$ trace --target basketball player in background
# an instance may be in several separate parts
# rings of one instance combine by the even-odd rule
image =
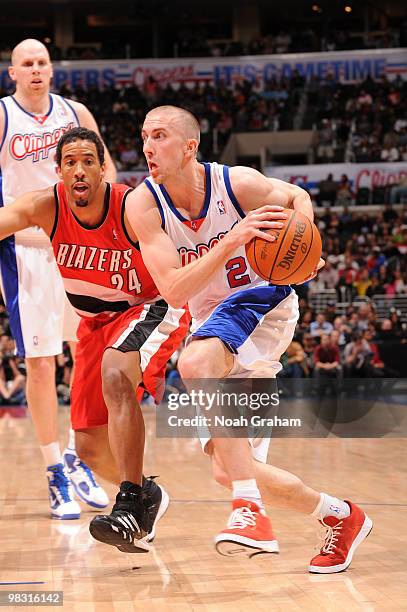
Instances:
[[[290,286],[269,286],[250,269],[243,246],[255,236],[273,239],[260,230],[283,227],[284,209],[272,205],[295,208],[313,220],[311,200],[303,189],[275,179],[267,178],[253,169],[241,167],[230,168],[216,164],[199,164],[196,158],[199,141],[199,124],[191,113],[173,105],[155,108],[147,114],[142,131],[142,136],[150,177],[129,196],[126,203],[126,213],[139,241],[144,260],[162,296],[175,308],[188,301],[194,321],[191,341],[181,354],[178,364],[182,379],[273,378],[281,368],[279,359],[292,339],[298,316],[297,296]],[[293,509],[316,516],[326,528],[326,539],[320,553],[311,560],[309,571],[319,573],[336,573],[349,567],[355,549],[371,531],[372,523],[363,511],[353,504],[313,490],[292,474],[266,464],[270,439],[254,440],[215,437],[203,440],[204,450],[211,456],[215,478],[233,490],[233,510],[226,528],[215,539],[217,550],[225,555],[245,551],[279,552],[269,519],[265,514],[263,502]]]
[[[103,508],[109,503],[105,491],[97,485],[90,470],[76,455],[72,430],[67,448],[62,457],[58,439],[57,418],[57,399],[55,383],[55,355],[62,353],[62,340],[75,342],[78,319],[66,300],[61,278],[57,269],[48,236],[40,229],[33,227],[18,233],[2,242],[0,254],[2,291],[10,318],[10,325],[19,357],[25,357],[27,377],[26,395],[47,474],[52,518],[65,519],[80,518],[80,507],[73,497],[72,485],[80,498],[92,507]],[[16,87],[15,93],[0,100],[0,162],[3,204],[7,206],[25,192],[46,187],[56,183],[55,150],[59,139],[68,130],[79,125],[98,131],[94,117],[84,105],[49,93],[53,70],[47,49],[39,40],[28,39],[19,43],[12,52],[9,74]],[[106,180],[115,180],[115,167],[106,149]]]

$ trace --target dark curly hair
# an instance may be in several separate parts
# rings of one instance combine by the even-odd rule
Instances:
[[[64,145],[79,140],[93,142],[96,147],[99,161],[101,166],[105,160],[103,143],[99,135],[92,130],[82,127],[77,127],[69,130],[62,136],[58,143],[56,151],[56,162],[59,167],[61,165],[62,153],[62,149]]]

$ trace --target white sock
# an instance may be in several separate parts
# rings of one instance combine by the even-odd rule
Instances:
[[[46,468],[51,465],[62,463],[62,459],[60,447],[58,442],[53,442],[47,445],[40,445],[41,450]]]
[[[236,480],[232,481],[233,495],[233,499],[242,499],[253,502],[257,504],[261,510],[264,510],[260,492],[255,479],[248,479],[244,480]]]
[[[350,507],[346,502],[335,497],[333,497],[325,493],[320,493],[320,500],[316,508],[312,513],[317,519],[322,520],[328,516],[333,516],[339,519],[347,518],[350,514]]]
[[[70,427],[69,434],[69,438],[67,448],[76,452],[75,441],[75,431],[71,428]]]

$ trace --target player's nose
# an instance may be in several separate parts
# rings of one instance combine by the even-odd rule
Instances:
[[[85,174],[85,169],[81,162],[79,162],[75,165],[75,169],[74,173],[76,178],[83,178],[83,177]]]
[[[150,138],[148,138],[144,140],[143,147],[143,151],[146,156],[150,153],[152,153],[152,142]]]

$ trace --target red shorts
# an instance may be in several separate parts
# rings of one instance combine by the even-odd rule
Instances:
[[[159,403],[164,389],[165,370],[168,360],[178,347],[188,331],[190,316],[186,310],[172,308],[162,301],[152,304],[146,304],[132,308],[104,321],[93,319],[81,319],[78,330],[78,342],[75,361],[75,367],[71,395],[71,414],[72,428],[76,430],[106,425],[108,421],[108,413],[102,391],[101,364],[105,349],[112,347],[122,352],[139,351],[143,381],[138,390],[138,396],[140,400],[145,388]]]

